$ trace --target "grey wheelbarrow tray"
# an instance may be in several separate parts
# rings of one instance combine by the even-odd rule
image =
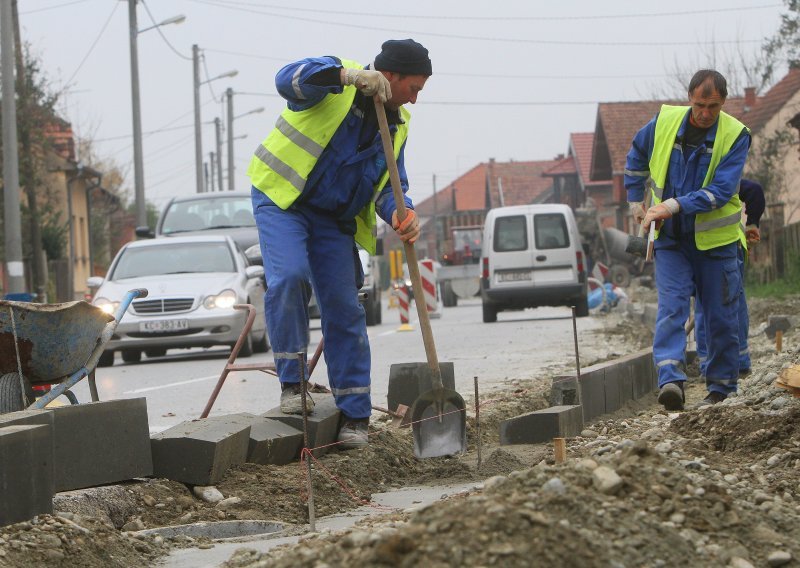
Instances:
[[[19,372],[30,385],[43,384],[57,385],[46,394],[31,404],[29,409],[40,409],[68,390],[93,371],[108,342],[133,299],[147,296],[147,289],[135,289],[127,292],[113,316],[84,301],[78,301],[55,304],[40,304],[24,302],[0,301],[0,375],[16,374],[16,385],[0,385],[0,392],[16,392],[22,401],[22,384],[18,379]]]

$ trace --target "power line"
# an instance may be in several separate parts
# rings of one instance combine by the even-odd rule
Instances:
[[[437,37],[475,41],[506,42],[506,43],[563,46],[569,45],[591,47],[663,47],[686,46],[686,41],[659,42],[653,41],[640,42],[622,41],[579,41],[497,37],[475,36],[424,31],[361,25],[345,22],[337,22],[306,17],[281,14],[240,7],[222,5],[210,0],[193,0],[193,2],[239,11],[274,17],[342,27],[404,34],[408,35]],[[737,45],[747,43],[760,43],[762,39],[740,40],[729,40],[699,41],[695,45]]]
[[[36,9],[23,12],[20,12],[21,15],[25,15],[37,13],[51,10],[59,8],[77,4],[85,2],[89,0],[74,0],[72,1],[63,3],[47,7],[41,8]]]
[[[167,132],[195,127],[192,123],[188,125],[184,125],[167,128],[162,128],[155,130],[141,133],[145,136],[148,136],[154,134]],[[122,135],[103,138],[95,139],[91,140],[94,142],[105,142],[132,138],[132,134],[125,134],[127,135]]]
[[[254,54],[239,52],[223,50],[214,49],[210,49],[204,48],[204,51],[229,55],[233,55],[243,57],[256,58],[254,59],[273,60],[283,62],[287,59],[258,54]]]
[[[64,88],[62,91],[68,88],[74,78],[78,73],[93,51],[99,41],[103,35],[119,5],[119,2],[115,2],[112,10],[97,36],[91,45],[88,51],[83,58],[78,66],[65,84]]]
[[[192,58],[181,53],[170,43],[160,28],[160,25],[156,21],[144,0],[141,1],[156,30],[167,45],[176,55],[185,60],[190,60],[191,62]]]
[[[211,84],[211,78],[207,68],[206,58],[205,57],[205,53],[200,55],[203,67],[206,78],[205,84],[207,84],[213,100],[215,103],[220,102],[221,98],[218,100]]]
[[[554,16],[468,16],[448,14],[444,16],[408,14],[387,14],[328,10],[306,7],[290,7],[278,5],[228,0],[214,0],[214,4],[221,8],[234,9],[238,6],[245,6],[307,13],[312,12],[323,14],[369,17],[404,19],[482,21],[560,21],[605,20],[647,18],[711,14],[769,9],[784,6],[781,4],[771,4],[767,5],[665,12],[622,14],[607,14],[585,15]],[[212,1],[194,0],[199,3],[212,4]]]

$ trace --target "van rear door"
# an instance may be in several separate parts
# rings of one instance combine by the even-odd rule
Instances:
[[[533,236],[531,232],[530,215],[523,214],[503,215],[495,218],[494,227],[492,238],[491,267],[491,278],[490,287],[497,289],[510,289],[520,287],[529,287],[533,285],[534,278],[533,265]]]
[[[570,234],[565,215],[559,212],[533,214],[533,219],[534,277],[536,286],[555,286],[574,283],[578,281],[575,250],[579,243],[571,243]]]

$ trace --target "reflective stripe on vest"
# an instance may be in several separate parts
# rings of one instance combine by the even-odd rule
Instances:
[[[675,139],[680,126],[691,107],[681,106],[662,105],[656,124],[653,150],[649,164],[652,181],[653,205],[662,202],[671,153],[676,148]],[[731,243],[741,239],[739,228],[741,221],[742,207],[737,193],[721,207],[707,212],[697,214],[695,220],[695,242],[698,250],[707,250]],[[710,183],[721,160],[729,151],[742,132],[747,129],[741,122],[724,112],[720,112],[717,131],[707,172],[703,184],[704,188]]]
[[[352,107],[357,91],[354,86],[345,86],[341,94],[329,94],[319,103],[302,111],[284,110],[277,120],[274,128],[267,137],[256,149],[247,171],[253,186],[267,195],[276,205],[285,210],[301,195],[304,190],[309,176],[323,152]],[[375,199],[390,177],[385,170],[375,188],[375,195],[357,216],[356,241],[371,254],[375,253],[376,238]],[[401,107],[400,112],[405,123],[398,125],[393,141],[396,159],[407,137],[410,113]],[[358,62],[341,59],[344,68],[364,68]],[[299,73],[294,73],[293,88],[298,96],[302,95],[298,85]]]

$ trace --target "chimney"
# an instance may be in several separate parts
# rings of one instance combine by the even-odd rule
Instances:
[[[755,106],[756,102],[756,96],[755,87],[747,87],[744,89],[745,97],[744,95],[745,110],[750,110]]]

